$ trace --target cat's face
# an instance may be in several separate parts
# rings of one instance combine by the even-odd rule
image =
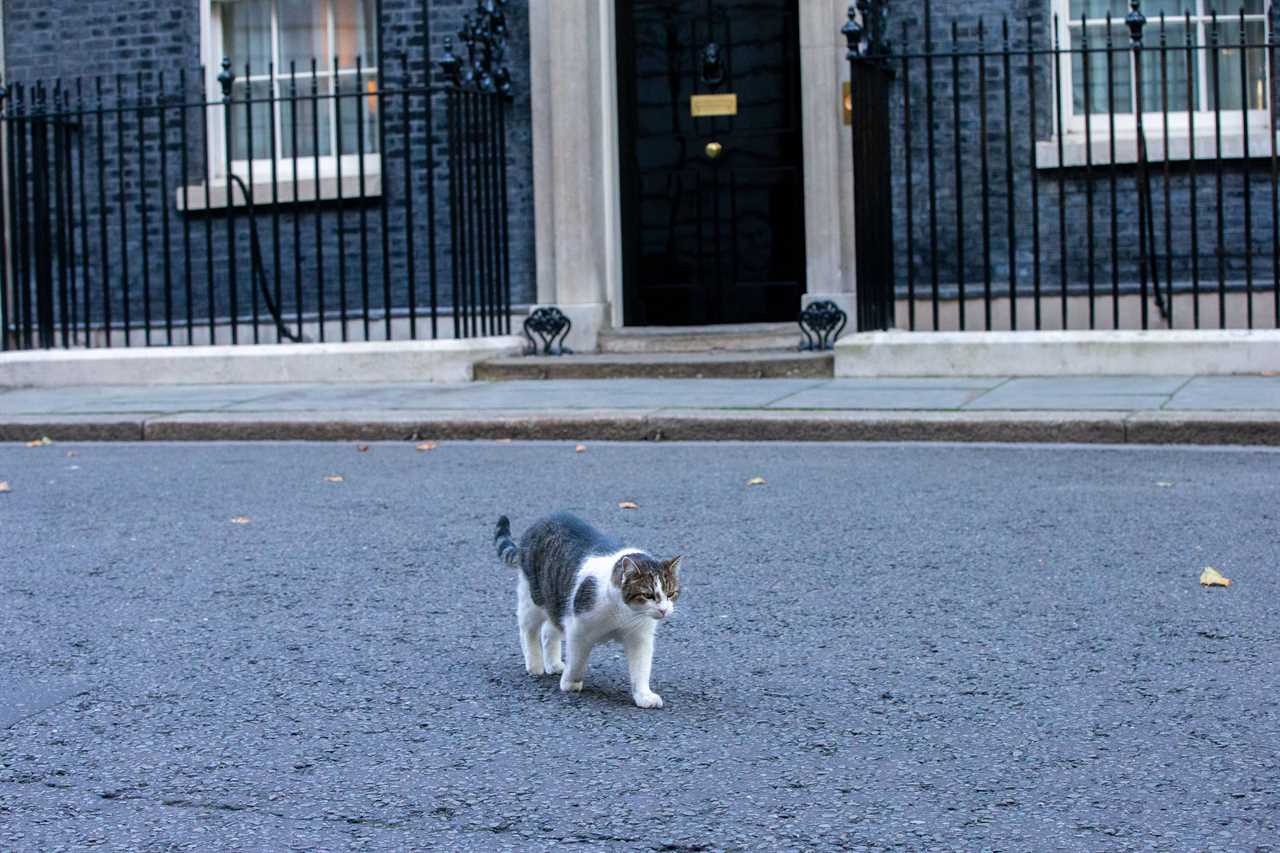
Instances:
[[[663,561],[637,555],[623,557],[614,568],[614,582],[618,586],[624,602],[634,612],[659,620],[667,618],[673,610],[680,591],[679,572],[681,556]]]

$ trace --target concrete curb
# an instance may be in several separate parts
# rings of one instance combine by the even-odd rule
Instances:
[[[1000,377],[1217,375],[1255,374],[1280,371],[1280,330],[1156,330],[1142,331],[939,332],[877,332],[848,335],[835,345],[835,375],[839,377]]]
[[[1095,412],[773,412],[709,410],[593,411],[548,415],[525,412],[380,413],[195,414],[155,417],[10,417],[0,422],[0,441],[25,441],[44,435],[59,441],[348,441],[444,440],[775,441],[879,441],[1122,444],[1176,444],[1280,446],[1280,414],[1203,412],[1155,413]]]
[[[473,380],[475,363],[521,353],[522,339],[512,336],[451,340],[324,344],[286,344],[12,352],[0,354],[0,386],[48,388],[87,385],[168,385],[322,383],[466,382]]]

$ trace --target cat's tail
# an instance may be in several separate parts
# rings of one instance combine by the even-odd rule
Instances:
[[[498,519],[494,540],[500,559],[507,565],[514,568],[520,568],[520,548],[512,538],[510,522],[507,516],[503,515]]]

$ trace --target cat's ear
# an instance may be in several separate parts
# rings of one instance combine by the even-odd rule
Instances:
[[[672,558],[664,562],[664,569],[673,574],[678,574],[683,559],[683,555]]]
[[[620,564],[621,568],[621,576],[624,580],[630,576],[639,572],[639,566],[630,556],[624,556],[621,560]]]

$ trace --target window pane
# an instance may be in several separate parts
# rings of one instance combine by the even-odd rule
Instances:
[[[266,73],[271,59],[271,0],[242,0],[237,3],[222,4],[223,42],[223,55],[231,60],[233,70],[238,76],[243,74],[247,62],[252,73]]]
[[[1242,8],[1247,15],[1260,14],[1265,14],[1265,0],[1204,0],[1206,15],[1216,11],[1220,19],[1224,16],[1237,17]]]
[[[252,135],[252,157],[256,159],[270,158],[270,82],[262,81],[251,84],[252,88],[242,80],[237,80],[233,85],[233,102],[231,108],[231,148],[233,160],[248,159],[250,139]],[[252,113],[252,127],[247,126],[246,112]],[[246,104],[246,94],[251,91],[251,102]]]
[[[365,67],[376,67],[374,32],[372,17],[373,0],[335,0],[335,19],[334,48],[341,68],[355,68],[357,55]]]
[[[278,0],[278,18],[281,70],[287,74],[291,62],[295,63],[300,76],[305,71],[309,73],[312,60],[316,60],[320,68],[327,68],[332,61],[328,58],[328,3],[309,0]]]
[[[320,74],[316,79],[318,98],[316,103],[312,98],[312,77],[309,72],[305,77],[299,73],[297,80],[297,98],[290,98],[290,82],[287,78],[280,83],[283,100],[278,107],[280,118],[282,140],[280,149],[283,157],[308,157],[318,153],[323,156],[331,153],[330,135],[330,117],[333,99],[326,97],[330,92],[330,76]]]
[[[1089,31],[1089,83],[1088,88],[1089,112],[1093,114],[1105,114],[1112,110],[1118,114],[1132,113],[1129,52],[1122,50],[1111,50],[1110,57],[1113,104],[1108,99],[1108,52],[1105,48],[1105,28],[1091,27]],[[1073,108],[1076,113],[1085,113],[1085,81],[1084,58],[1080,53],[1072,54]],[[1127,30],[1122,26],[1112,26],[1113,47],[1128,46]],[[1072,32],[1073,46],[1080,45],[1079,25]]]
[[[1144,42],[1149,45],[1156,29],[1161,12],[1165,13],[1167,19],[1182,18],[1189,12],[1193,18],[1199,14],[1196,0],[1142,0],[1141,9],[1148,22],[1144,32]]]
[[[1247,104],[1249,109],[1266,109],[1265,81],[1266,77],[1265,49],[1245,49],[1245,75],[1241,75],[1241,48],[1221,48],[1218,52],[1218,76],[1216,90],[1214,84],[1212,51],[1209,58],[1209,88],[1208,109],[1215,108],[1215,93],[1220,96],[1221,108],[1225,110],[1239,110]],[[1245,43],[1263,43],[1266,37],[1264,21],[1246,23]],[[1232,28],[1236,32],[1220,34],[1223,39],[1220,44],[1239,44],[1238,24]]]
[[[1189,70],[1185,42],[1187,29],[1185,24],[1166,24],[1165,41],[1169,48],[1165,55],[1164,66],[1167,70],[1167,105],[1170,112],[1185,112],[1187,108],[1188,86],[1195,86],[1197,66],[1200,59],[1198,52],[1194,52]],[[1144,41],[1148,49],[1143,51],[1143,112],[1157,112],[1162,110],[1165,95],[1161,56],[1159,49],[1159,29]]]
[[[377,92],[376,75],[365,71],[358,80],[355,74],[344,74],[340,76],[341,105],[340,146],[342,154],[373,153],[378,150],[377,127],[377,98],[372,94]],[[363,123],[363,140],[361,136],[361,123]]]
[[[1069,7],[1071,20],[1078,22],[1082,17],[1103,19],[1109,11],[1114,19],[1122,19],[1128,11],[1128,5],[1127,0],[1071,0]]]

